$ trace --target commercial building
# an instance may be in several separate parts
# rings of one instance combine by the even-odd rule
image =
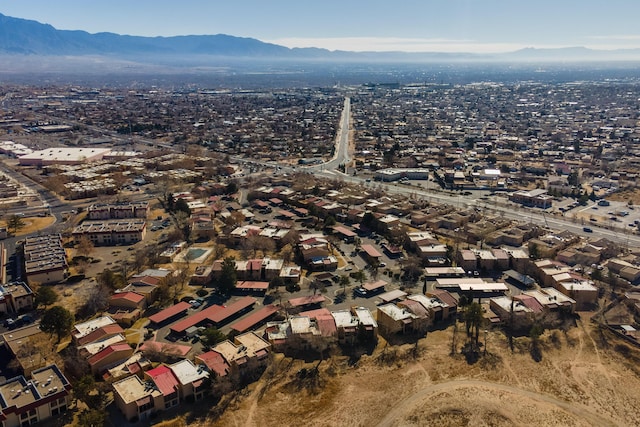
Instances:
[[[523,190],[517,191],[509,195],[509,200],[529,207],[535,207],[544,209],[548,208],[552,206],[553,197],[547,194],[547,190],[541,189],[537,189],[535,190],[527,191]]]
[[[77,165],[101,160],[106,154],[110,153],[111,149],[88,148],[62,147],[58,147],[33,152],[18,157],[21,166],[43,166],[55,164]]]
[[[429,177],[429,169],[403,168],[389,168],[385,169],[377,170],[375,176],[375,180],[386,181],[395,181],[404,178],[411,180],[427,180]]]

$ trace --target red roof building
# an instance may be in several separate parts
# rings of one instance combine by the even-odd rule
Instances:
[[[195,357],[196,362],[205,364],[216,376],[221,377],[226,376],[229,371],[230,366],[220,353],[214,351],[210,351],[199,355]]]
[[[372,282],[368,282],[362,285],[362,288],[369,292],[382,291],[387,284],[388,283],[382,280],[377,280],[379,281]]]
[[[522,302],[522,304],[531,309],[535,313],[540,313],[544,311],[544,308],[537,299],[532,296],[528,295],[521,294],[513,297],[513,299]]]
[[[335,319],[331,313],[327,308],[321,308],[319,309],[307,311],[300,313],[300,316],[306,316],[315,319],[319,330],[322,336],[329,337],[336,335],[337,329]]]
[[[162,365],[146,372],[144,376],[152,380],[158,389],[165,397],[171,395],[179,390],[179,382],[170,368],[164,365]]]
[[[270,304],[265,306],[261,309],[239,321],[231,325],[231,329],[240,333],[242,333],[246,331],[254,328],[263,322],[276,313],[280,307]]]
[[[325,296],[319,295],[311,295],[303,297],[295,298],[291,299],[288,301],[291,307],[303,307],[309,305],[316,304],[320,304],[325,302]]]
[[[121,363],[133,355],[133,349],[128,343],[118,343],[109,346],[89,358],[88,360],[92,373],[95,374]]]
[[[382,256],[383,255],[372,246],[373,245],[367,244],[363,244],[365,245],[361,245],[361,250],[364,251],[369,258],[378,258]]]
[[[130,309],[144,309],[146,306],[146,300],[144,295],[134,292],[117,292],[110,297],[109,302],[110,307]]]
[[[236,289],[242,291],[266,291],[269,286],[269,282],[257,281],[243,281],[236,284]]]
[[[77,340],[78,345],[81,346],[87,344],[113,336],[119,334],[124,334],[124,329],[119,325],[115,323],[95,329],[87,335],[82,337]]]
[[[183,301],[171,306],[149,317],[150,322],[156,324],[160,324],[179,315],[185,314],[191,306],[188,302]]]
[[[208,321],[216,325],[224,323],[245,310],[254,305],[257,300],[251,296],[246,296],[226,307],[215,305],[207,308],[175,324],[171,328],[172,332],[180,334],[190,327]]]

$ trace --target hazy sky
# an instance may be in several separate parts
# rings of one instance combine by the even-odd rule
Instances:
[[[165,36],[199,34],[225,34],[254,38],[291,47],[318,47],[357,51],[372,50],[496,52],[513,50],[525,47],[553,47],[582,46],[605,49],[626,48],[640,48],[640,0],[351,0],[40,0],[0,0],[0,13],[50,24],[59,29],[78,29],[93,33],[106,31],[122,34],[150,36]]]

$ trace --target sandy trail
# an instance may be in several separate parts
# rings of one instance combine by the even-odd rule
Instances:
[[[503,384],[489,383],[485,381],[471,380],[454,380],[429,386],[415,393],[397,404],[394,409],[377,424],[378,427],[388,427],[396,425],[408,413],[416,406],[429,397],[437,393],[465,388],[471,388],[482,389],[483,393],[490,393],[493,391],[501,391],[527,397],[527,398],[554,405],[571,414],[578,419],[583,420],[594,426],[616,426],[616,423],[595,413],[589,408],[583,405],[572,403],[568,403],[546,395]]]

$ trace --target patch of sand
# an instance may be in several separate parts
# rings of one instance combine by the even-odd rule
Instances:
[[[420,340],[417,355],[412,344],[397,347],[393,360],[381,361],[382,342],[371,356],[363,356],[355,366],[350,366],[345,356],[335,356],[320,365],[320,386],[310,389],[301,384],[295,374],[303,367],[310,368],[313,364],[286,358],[274,364],[275,370],[266,372],[260,380],[238,395],[219,417],[200,422],[202,426],[275,426],[288,425],[311,426],[415,426],[429,425],[450,426],[490,426],[531,425],[541,426],[640,425],[640,399],[637,395],[640,382],[630,359],[625,359],[613,349],[619,340],[612,335],[606,335],[605,347],[597,347],[600,340],[594,325],[589,322],[589,313],[582,313],[584,320],[566,334],[545,332],[541,342],[542,360],[536,363],[529,353],[529,338],[516,338],[512,353],[503,334],[498,331],[489,332],[488,355],[470,366],[460,354],[450,355],[453,328],[429,333],[427,338]],[[640,350],[633,348],[634,360],[640,355]]]

